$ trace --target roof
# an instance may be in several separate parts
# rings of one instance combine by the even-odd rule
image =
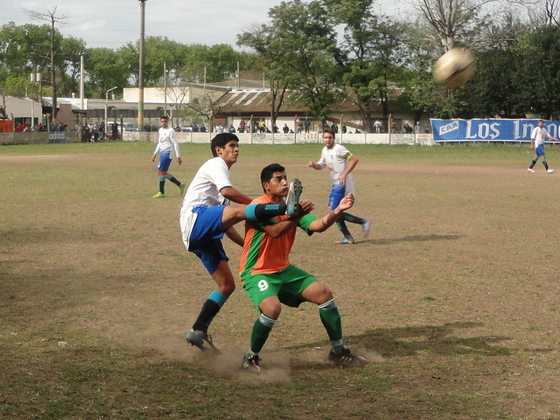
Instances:
[[[223,95],[219,100],[217,104],[220,110],[219,115],[255,115],[264,114],[269,115],[271,110],[272,96],[269,90],[257,89],[253,90],[233,90]],[[287,99],[280,110],[280,114],[292,114],[305,112],[304,108],[292,104]]]
[[[270,105],[272,101],[272,95],[268,89],[256,89],[252,90],[232,90],[222,96],[218,102],[219,110],[218,116],[239,115],[270,115]],[[356,104],[354,95],[351,92],[345,91],[342,98],[331,104],[330,109],[331,113],[358,113],[359,109]],[[299,94],[300,93],[296,91],[286,93],[283,105],[280,110],[279,115],[294,115],[306,113],[306,107],[299,105],[293,105]],[[373,110],[373,114],[383,114],[381,102],[378,102]]]

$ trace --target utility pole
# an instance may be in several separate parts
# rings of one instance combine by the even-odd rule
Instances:
[[[141,9],[140,35],[139,46],[139,69],[138,92],[138,121],[139,131],[142,132],[144,125],[144,60],[145,62],[144,53],[145,25],[145,2],[148,0],[139,0]]]
[[[84,111],[84,54],[82,51],[80,54],[80,105],[80,109]]]
[[[167,115],[167,73],[166,62],[164,62],[164,115],[168,116]]]

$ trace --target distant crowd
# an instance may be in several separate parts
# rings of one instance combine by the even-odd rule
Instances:
[[[37,124],[32,126],[28,124],[18,124],[16,127],[15,132],[44,132],[48,131],[47,125],[41,124]],[[53,124],[49,127],[51,132],[61,132],[67,130],[67,125],[61,123],[59,124]]]

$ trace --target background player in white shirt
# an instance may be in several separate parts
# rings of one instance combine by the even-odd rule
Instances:
[[[535,150],[535,155],[528,169],[529,172],[536,172],[532,169],[540,157],[542,158],[542,162],[548,174],[555,171],[549,168],[546,159],[546,155],[544,149],[544,141],[548,138],[554,140],[559,140],[556,138],[552,137],[544,127],[544,123],[543,119],[538,121],[538,126],[534,128],[531,134],[531,149]]]
[[[329,128],[325,128],[323,132],[323,142],[325,146],[322,150],[321,157],[317,163],[310,161],[308,166],[317,170],[328,168],[330,172],[333,183],[329,199],[329,207],[333,210],[337,207],[344,196],[349,193],[355,194],[354,182],[351,173],[358,163],[358,158],[350,152],[347,148],[340,144],[335,144],[335,131]],[[343,211],[336,224],[344,236],[337,244],[355,244],[354,238],[347,227],[345,222],[360,224],[365,237],[368,236],[370,229],[370,219],[355,216]]]
[[[217,289],[211,292],[186,338],[189,343],[203,350],[210,348],[216,350],[207,332],[209,325],[235,289],[235,281],[228,263],[229,259],[224,251],[221,240],[225,234],[239,246],[243,246],[244,240],[232,226],[243,220],[266,220],[279,215],[296,215],[299,211],[299,199],[301,192],[301,184],[295,186],[293,181],[286,203],[250,204],[253,200],[232,187],[229,177],[229,170],[237,161],[239,153],[239,138],[233,133],[219,133],[211,142],[211,149],[214,157],[202,165],[194,177],[185,195],[180,214],[180,223],[183,241],[187,249],[197,255],[217,285]],[[243,205],[228,206],[229,200]]]
[[[160,159],[158,165],[159,187],[159,191],[153,198],[165,198],[165,180],[168,179],[180,188],[181,196],[184,192],[185,184],[182,183],[175,178],[172,174],[168,173],[169,166],[174,158],[176,158],[179,165],[183,164],[180,155],[180,148],[173,128],[169,127],[169,120],[167,116],[162,116],[160,119],[160,125],[158,142],[151,161],[154,162],[158,153],[160,153]]]

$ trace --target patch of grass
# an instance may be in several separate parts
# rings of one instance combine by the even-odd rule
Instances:
[[[325,361],[329,346],[314,304],[284,310],[263,351],[263,376],[250,376],[239,369],[256,313],[240,284],[211,327],[222,356],[207,359],[184,342],[184,335],[214,284],[198,260],[184,250],[177,222],[182,199],[172,184],[164,201],[150,199],[157,188],[156,168],[150,161],[153,143],[119,143],[0,146],[0,185],[2,189],[0,237],[0,415],[7,418],[74,419],[127,418],[333,419],[338,418],[415,419],[551,419],[559,417],[557,352],[560,320],[556,302],[559,264],[554,257],[554,242],[560,233],[551,209],[558,190],[557,176],[524,171],[531,157],[523,146],[348,146],[361,160],[354,174],[358,191],[354,214],[373,218],[372,233],[366,240],[353,225],[358,243],[350,248],[333,247],[340,234],[335,228],[313,237],[298,234],[291,260],[334,290],[342,316],[346,345],[371,360],[364,369],[339,369]],[[234,185],[251,197],[262,194],[257,178],[263,165],[277,161],[304,183],[304,197],[315,201],[317,216],[327,212],[328,174],[306,168],[307,161],[319,159],[321,144],[281,146],[242,145],[240,161],[231,170]],[[210,157],[208,145],[183,144],[184,165],[172,164],[171,173],[187,184],[201,163]],[[235,273],[240,249],[224,240]],[[552,147],[546,150],[551,167],[560,160],[560,149]],[[535,222],[542,220],[546,227],[535,237]]]

